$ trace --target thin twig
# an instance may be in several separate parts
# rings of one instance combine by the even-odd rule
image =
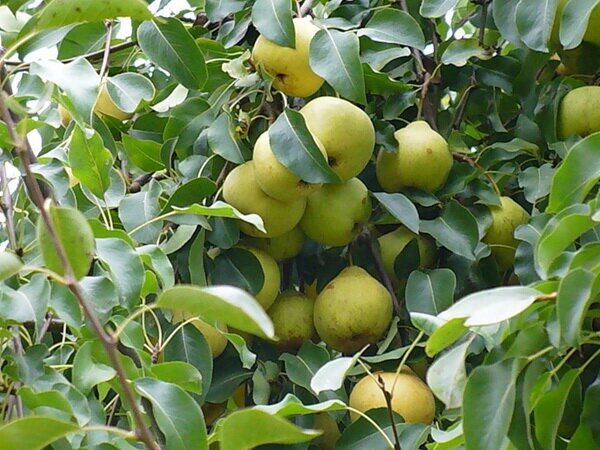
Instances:
[[[476,88],[476,80],[473,74],[470,79],[470,83],[465,90],[457,105],[455,109],[455,114],[454,118],[452,122],[452,129],[459,129],[461,125],[465,115],[468,102],[472,90]]]
[[[140,192],[141,188],[151,180],[154,174],[153,172],[145,174],[135,178],[131,183],[129,188],[129,192],[134,193]]]
[[[30,194],[34,202],[38,207],[40,214],[65,273],[64,277],[67,286],[75,296],[83,310],[86,318],[90,323],[94,332],[98,337],[104,348],[116,373],[134,418],[136,436],[151,450],[160,450],[144,421],[144,416],[136,400],[136,396],[129,382],[117,348],[118,341],[104,329],[95,312],[86,299],[80,286],[75,276],[71,265],[52,219],[49,213],[49,203],[45,200],[39,185],[32,172],[27,153],[28,146],[26,137],[22,138],[17,132],[15,124],[3,98],[0,96],[0,116],[6,124],[10,139],[14,144],[23,164],[26,179],[32,188]]]
[[[401,450],[401,446],[399,436],[396,427],[393,408],[392,407],[392,396],[390,392],[386,390],[385,384],[380,374],[377,377],[377,382],[384,395],[392,429],[395,443],[394,450]]]
[[[488,2],[487,0],[483,0],[481,3],[481,23],[479,31],[479,44],[484,47],[485,34],[486,26],[488,11]]]
[[[5,218],[5,227],[7,232],[9,247],[17,254],[21,253],[18,248],[18,246],[14,222],[14,210],[12,196],[9,186],[5,163],[0,163],[0,181],[2,192],[2,201],[0,205]]]
[[[103,57],[99,75],[102,80],[107,73],[111,47],[112,34],[113,26],[113,22],[110,20],[106,22],[106,39]]]

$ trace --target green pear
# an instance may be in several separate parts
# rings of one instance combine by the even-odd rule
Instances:
[[[314,440],[314,442],[320,450],[334,450],[336,442],[341,437],[341,433],[335,419],[327,412],[315,414],[314,427],[314,429],[322,431],[323,434]]]
[[[558,132],[559,138],[563,140],[571,136],[577,135],[583,137],[587,136],[592,133],[600,131],[600,86],[586,86],[584,87],[576,88],[565,95],[560,104],[558,114]]]
[[[255,295],[256,300],[260,303],[262,307],[266,310],[271,306],[277,297],[281,281],[281,273],[278,265],[274,258],[262,250],[248,246],[240,245],[239,248],[242,248],[252,253],[258,260],[264,275],[264,280],[262,288]]]
[[[353,178],[342,184],[326,184],[319,190],[311,194],[308,198],[305,212],[300,222],[300,227],[309,238],[321,244],[331,246],[344,246],[351,242],[368,220],[371,213],[371,204],[367,187],[357,178]]]
[[[99,95],[96,102],[94,106],[94,111],[99,114],[112,117],[117,119],[123,121],[130,119],[133,115],[133,113],[129,113],[121,110],[119,108],[111,97],[107,89],[105,84],[101,87]]]
[[[227,326],[222,324],[217,324],[217,328],[200,319],[196,318],[191,322],[204,336],[210,348],[213,359],[221,355],[227,346],[228,340],[222,333],[228,331]],[[179,311],[173,311],[172,323],[178,323],[194,317],[186,313]]]
[[[453,163],[453,159],[445,139],[430,127],[426,121],[416,121],[395,132],[394,135],[398,143],[398,150],[395,154],[383,150],[379,152],[376,165],[376,174],[380,185],[386,192],[397,192],[404,188],[409,187],[417,188],[427,192],[433,192],[442,187],[447,178]]]
[[[256,181],[262,190],[269,196],[277,200],[285,202],[290,202],[307,197],[312,192],[321,187],[321,183],[308,183],[303,180],[278,161],[270,146],[268,131],[265,131],[257,140],[254,147],[253,156],[253,164],[255,177]],[[321,143],[315,138],[316,143],[326,160],[327,156]]]
[[[320,337],[329,347],[342,352],[352,354],[367,345],[376,343],[388,330],[392,317],[392,300],[390,294],[383,285],[363,269],[356,266],[351,266],[343,270],[340,274],[327,284],[315,300],[314,311],[314,322],[316,330]]]
[[[529,214],[517,203],[509,197],[502,196],[501,199],[501,206],[491,206],[490,210],[492,217],[492,223],[482,240],[490,246],[492,255],[495,258],[500,270],[505,271],[513,265],[516,249],[519,242],[514,237],[514,232],[517,227],[528,222],[529,218]]]
[[[281,349],[287,351],[293,351],[301,347],[303,343],[312,339],[316,336],[313,320],[314,301],[308,298],[303,294],[296,291],[290,290],[279,295],[267,312],[273,323],[276,337],[279,339],[275,344]]]
[[[365,168],[373,153],[375,142],[375,132],[374,127],[368,115],[359,108],[347,101],[339,98],[323,96],[312,100],[305,105],[300,111],[304,118],[307,126],[312,135],[322,143],[328,156],[328,162],[334,172],[344,181],[356,176]]]
[[[431,268],[435,262],[436,256],[436,249],[435,244],[430,238],[415,234],[402,225],[395,230],[379,237],[378,240],[385,271],[390,278],[395,288],[401,285],[400,281],[396,275],[394,270],[396,258],[413,239],[417,239],[417,243],[420,257],[420,268]]]
[[[304,212],[306,204],[306,198],[287,203],[271,198],[261,190],[255,179],[254,173],[253,162],[249,161],[233,169],[226,178],[223,185],[223,197],[226,202],[245,214],[258,214],[264,222],[266,233],[261,232],[252,225],[245,222],[240,222],[240,227],[243,232],[253,237],[275,237],[291,231],[299,222]]]
[[[272,238],[248,238],[243,241],[247,242],[250,245],[264,251],[273,257],[276,261],[280,262],[298,255],[301,251],[304,245],[305,240],[305,236],[299,226],[298,226],[290,231],[282,235]]]
[[[364,376],[352,389],[349,399],[349,406],[364,413],[372,409],[387,408],[387,402],[378,382],[379,378],[383,383],[385,390],[391,394],[391,404],[392,410],[401,416],[406,423],[422,423],[428,425],[432,423],[435,415],[435,399],[429,387],[411,371],[402,370],[397,377],[395,372],[377,372]],[[351,412],[352,421],[358,419],[359,415]]]
[[[81,212],[74,208],[50,206],[49,215],[51,219],[59,241],[64,250],[66,258],[72,269],[74,275],[78,280],[87,274],[92,264],[95,250],[95,241],[93,231],[86,218]],[[43,260],[48,269],[62,276],[65,276],[65,269],[58,255],[54,241],[45,223],[40,216],[37,225],[37,240]]]
[[[295,48],[284,47],[270,41],[262,35],[256,40],[252,52],[253,64],[262,66],[265,71],[274,77],[273,86],[278,90],[289,96],[300,97],[307,97],[315,93],[324,83],[323,79],[314,73],[309,64],[309,54],[310,42],[319,29],[313,24],[309,18],[297,18],[293,20],[295,35]]]

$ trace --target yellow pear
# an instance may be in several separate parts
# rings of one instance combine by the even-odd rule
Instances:
[[[392,300],[390,294],[383,285],[362,268],[354,266],[344,269],[341,273],[325,286],[315,301],[314,310],[314,322],[317,332],[322,340],[331,348],[346,353],[354,353],[366,345],[376,343],[388,329],[392,318]]]
[[[288,96],[305,97],[312,95],[322,86],[324,80],[313,72],[309,64],[309,49],[311,40],[319,30],[308,18],[297,18],[293,20],[295,33],[295,48],[284,47],[270,41],[262,35],[255,42],[252,53],[253,64],[262,66],[267,73],[274,77],[273,86]]]
[[[256,300],[260,303],[262,307],[266,310],[271,306],[277,297],[281,281],[281,275],[279,267],[274,258],[264,251],[259,249],[241,245],[239,248],[242,248],[252,253],[258,260],[264,275],[264,279],[263,286],[255,296]]]
[[[501,199],[501,206],[491,206],[490,210],[492,217],[492,222],[483,239],[491,248],[491,252],[497,263],[500,270],[505,271],[512,266],[514,262],[515,252],[519,242],[514,237],[514,232],[517,227],[528,222],[529,218],[529,214],[517,203],[509,197],[502,196]]]
[[[325,412],[314,415],[314,429],[322,431],[324,433],[313,441],[321,450],[334,450],[337,441],[341,435],[336,421],[328,412]]]
[[[266,194],[275,199],[285,202],[290,202],[307,197],[313,191],[322,186],[319,182],[315,184],[306,182],[301,179],[281,163],[277,159],[270,146],[268,131],[265,131],[258,139],[255,144],[253,154],[253,163],[255,178],[259,186]],[[327,156],[321,143],[315,138],[316,143],[326,160]]]
[[[432,267],[435,262],[436,254],[436,249],[435,244],[430,238],[423,236],[414,234],[404,226],[401,226],[395,230],[379,237],[378,240],[385,271],[390,278],[395,287],[399,286],[400,282],[395,273],[394,267],[396,258],[413,239],[417,239],[417,243],[420,257],[420,268],[427,268]]]
[[[376,169],[377,178],[382,188],[388,192],[398,192],[403,188],[410,187],[417,188],[427,192],[433,192],[442,187],[447,178],[453,163],[453,159],[445,139],[430,127],[426,121],[416,121],[395,132],[394,135],[398,143],[398,152],[392,153],[381,150],[377,158]]]
[[[63,127],[67,127],[71,121],[72,117],[68,110],[65,108],[60,104],[58,106],[58,112],[60,119],[61,124]]]
[[[326,184],[319,190],[312,193],[308,198],[305,212],[300,222],[300,227],[309,238],[321,244],[331,246],[343,246],[350,243],[370,217],[371,211],[371,204],[367,187],[357,178],[353,178],[342,184]]]
[[[94,111],[99,114],[110,116],[119,120],[124,121],[130,119],[133,115],[133,113],[130,113],[120,110],[111,97],[107,89],[105,83],[101,88],[96,103],[94,107]]]
[[[223,185],[223,196],[226,202],[245,214],[258,214],[263,220],[266,230],[266,234],[260,231],[250,224],[245,222],[240,222],[240,227],[243,232],[253,237],[275,237],[291,231],[298,223],[302,217],[306,204],[306,198],[287,203],[271,198],[261,190],[255,179],[254,174],[253,162],[249,161],[233,169],[226,178]]]
[[[298,255],[302,250],[306,237],[298,225],[290,231],[279,236],[271,238],[248,238],[243,241],[247,242],[250,245],[264,251],[273,257],[276,261],[280,262]]]
[[[305,342],[312,339],[316,336],[313,320],[314,301],[308,298],[303,294],[296,291],[290,290],[279,295],[271,307],[269,308],[268,313],[274,325],[275,330],[275,334],[279,339],[275,344],[283,350],[292,351],[297,349]]]
[[[402,416],[406,423],[416,423],[431,424],[435,415],[435,402],[433,394],[427,385],[413,373],[406,371],[401,371],[394,386],[395,372],[377,372],[372,375],[376,377],[381,377],[386,391],[390,393],[392,410]],[[364,413],[372,409],[387,408],[385,397],[376,379],[367,374],[354,386],[349,398],[349,406]],[[355,413],[351,413],[352,420],[356,420],[359,416]]]
[[[221,332],[228,332],[226,325],[221,324],[217,324],[218,329],[204,321],[197,318],[191,322],[204,336],[210,348],[213,358],[214,359],[221,355],[227,346],[228,340]],[[173,311],[172,323],[178,323],[193,317],[194,316],[178,311]]]
[[[587,136],[592,133],[600,131],[600,86],[586,86],[584,87],[576,88],[565,95],[560,104],[558,115],[558,130],[559,138],[564,140],[570,136],[577,135],[583,137]]]
[[[374,127],[368,115],[362,110],[348,101],[334,97],[323,96],[310,101],[300,110],[305,120],[307,127],[314,137],[319,140],[324,147],[328,157],[329,164],[334,172],[344,181],[356,176],[365,168],[373,153],[375,142],[375,132]]]

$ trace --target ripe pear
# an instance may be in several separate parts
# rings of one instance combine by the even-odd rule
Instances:
[[[279,267],[274,258],[262,250],[243,245],[238,248],[242,248],[252,253],[258,260],[264,275],[264,280],[262,288],[255,295],[256,300],[260,303],[262,307],[266,310],[271,306],[277,297],[281,281],[281,275]]]
[[[297,18],[293,20],[295,35],[295,48],[280,46],[261,35],[255,42],[252,53],[252,58],[255,65],[261,65],[267,73],[274,77],[273,86],[288,96],[301,97],[307,97],[315,93],[325,81],[312,71],[309,62],[309,54],[310,42],[319,29],[313,24],[309,18]]]
[[[313,428],[324,433],[313,441],[317,445],[320,450],[334,450],[337,441],[341,435],[337,422],[331,415],[325,412],[314,415],[314,424]]]
[[[244,239],[248,244],[264,251],[273,257],[278,262],[297,256],[302,250],[306,237],[298,225],[290,231],[279,236],[271,238],[250,238]]]
[[[300,222],[300,227],[309,238],[321,244],[331,246],[343,246],[350,243],[370,217],[371,211],[371,203],[367,187],[357,178],[353,178],[342,184],[326,184],[319,190],[311,194],[308,198],[305,212]]]
[[[281,349],[287,351],[293,351],[298,349],[305,342],[312,339],[316,336],[313,320],[314,301],[308,298],[303,294],[296,291],[286,291],[278,296],[273,305],[269,308],[268,313],[273,323],[275,330],[275,334],[279,339],[275,344]]]
[[[278,161],[270,146],[268,131],[265,131],[257,140],[254,147],[253,156],[253,164],[255,177],[256,181],[262,190],[269,196],[275,199],[285,202],[290,202],[307,197],[313,191],[321,187],[321,183],[308,183],[303,180]],[[326,160],[327,155],[322,144],[315,138],[316,143]]]
[[[490,210],[492,217],[492,222],[483,239],[491,248],[491,252],[495,259],[501,271],[505,271],[513,265],[516,249],[518,242],[514,237],[514,232],[517,227],[528,222],[529,218],[529,214],[517,203],[509,197],[503,196],[501,199],[501,206],[491,206]]]
[[[60,104],[58,106],[58,112],[60,119],[61,124],[63,127],[67,127],[71,121],[72,117],[68,110],[65,108]]]
[[[224,332],[228,331],[227,326],[222,324],[217,324],[217,328],[198,318],[191,322],[204,336],[210,348],[213,358],[214,359],[221,355],[227,346],[228,340],[220,331]],[[194,316],[178,311],[173,311],[172,323],[179,323]]]
[[[406,423],[416,423],[431,424],[435,415],[435,402],[433,394],[427,385],[413,373],[406,371],[401,371],[394,386],[395,372],[377,372],[372,375],[377,378],[381,377],[386,391],[390,393],[392,410],[402,416]],[[349,406],[364,413],[372,409],[387,407],[385,397],[377,381],[370,375],[365,375],[354,387],[349,398]],[[352,420],[356,420],[360,415],[351,413]]]
[[[110,116],[119,120],[124,121],[130,119],[134,114],[120,110],[111,97],[107,89],[105,84],[101,87],[100,92],[94,107],[95,112],[106,116]]]
[[[585,86],[573,90],[566,94],[560,103],[558,115],[558,132],[559,138],[564,140],[570,136],[577,135],[583,137],[587,136],[592,133],[600,131],[600,86]]]
[[[430,238],[423,236],[414,234],[404,226],[400,226],[399,228],[378,238],[384,269],[395,287],[400,286],[400,281],[396,275],[394,270],[396,258],[413,239],[417,239],[417,243],[420,257],[420,268],[427,268],[432,267],[435,262],[436,254],[436,249],[435,244]]]
[[[322,143],[327,154],[329,164],[334,172],[344,181],[356,176],[365,168],[373,153],[375,142],[375,132],[374,127],[368,115],[362,110],[348,101],[334,97],[323,96],[310,101],[299,111],[304,117],[307,126],[312,135]]]
[[[416,121],[395,132],[394,135],[398,143],[398,150],[395,154],[383,150],[379,152],[376,165],[376,174],[380,185],[386,192],[398,192],[403,188],[410,187],[417,188],[427,192],[434,192],[444,185],[453,163],[453,159],[445,139],[430,127],[426,121]]]
[[[245,222],[240,223],[241,230],[248,235],[256,237],[275,237],[291,231],[298,223],[302,217],[306,204],[306,198],[287,203],[271,198],[261,190],[255,179],[254,174],[253,162],[249,161],[233,169],[226,178],[223,185],[223,196],[226,202],[245,214],[258,214],[263,220],[267,234],[260,231],[250,224]]]
[[[344,269],[341,273],[325,286],[315,301],[314,310],[314,322],[317,332],[322,340],[331,348],[346,353],[354,353],[366,345],[376,343],[388,329],[392,318],[392,300],[390,294],[383,285],[363,269],[355,265]]]

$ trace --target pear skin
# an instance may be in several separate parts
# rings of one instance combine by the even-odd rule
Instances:
[[[218,325],[219,331],[215,327],[200,319],[196,319],[191,322],[204,336],[208,344],[214,359],[221,355],[227,346],[228,340],[219,330],[226,333],[228,330],[226,326],[221,324]],[[192,317],[191,315],[178,311],[173,311],[172,323],[179,323]]]
[[[305,235],[297,225],[294,229],[282,235],[271,238],[248,238],[243,240],[252,246],[262,250],[269,254],[278,262],[297,256],[301,251],[304,245],[305,239]]]
[[[239,248],[242,248],[252,253],[258,260],[264,275],[264,280],[262,288],[255,295],[256,300],[260,303],[262,307],[266,310],[271,306],[277,297],[281,281],[281,273],[278,265],[274,258],[262,250],[248,246],[240,245]]]
[[[275,344],[281,349],[287,351],[294,351],[301,347],[303,343],[312,339],[316,336],[313,320],[314,301],[302,294],[296,291],[286,291],[279,295],[271,307],[269,308],[268,313],[274,325],[275,330],[275,334],[279,339]]]
[[[130,119],[134,114],[120,110],[110,96],[105,84],[101,88],[98,98],[94,107],[94,111],[99,114],[112,117],[117,119],[123,121]]]
[[[560,139],[564,140],[570,136],[578,136],[585,137],[592,133],[600,131],[600,86],[584,86],[571,91],[564,96],[559,106],[558,119],[558,134]]]

